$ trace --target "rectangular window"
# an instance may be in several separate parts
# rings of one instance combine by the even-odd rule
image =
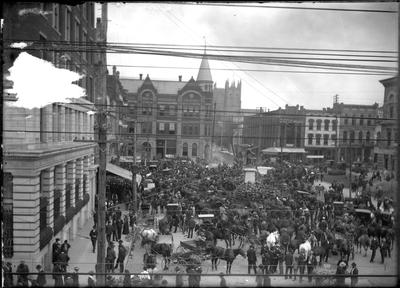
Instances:
[[[331,138],[334,143],[334,145],[336,145],[337,137],[337,135],[336,134],[332,134],[331,137]]]
[[[151,134],[152,132],[152,122],[144,122],[146,123],[142,123],[142,133],[145,134]]]
[[[164,131],[165,130],[164,123],[159,123],[159,131]]]
[[[158,112],[159,116],[165,116],[166,112],[165,114],[165,105],[159,105],[159,114]]]
[[[65,22],[64,39],[66,41],[70,41],[71,31],[71,12],[68,7],[66,7],[65,14]]]
[[[330,134],[324,134],[323,136],[324,140],[323,144],[326,145],[328,145],[329,135]]]
[[[349,115],[345,114],[344,123],[345,124],[347,125],[348,124],[348,120],[347,116]]]
[[[324,129],[325,131],[329,131],[329,126],[330,120],[326,120],[328,119],[324,120]]]
[[[82,37],[83,49],[86,51],[82,52],[83,58],[85,60],[87,60],[87,32],[85,31],[83,31]]]
[[[312,145],[313,143],[313,134],[308,134],[308,145]]]
[[[360,121],[360,125],[364,125],[364,121],[363,117],[365,116],[361,115],[360,118],[359,123]]]
[[[337,120],[333,120],[332,123],[332,131],[336,131],[337,129]]]
[[[316,134],[316,145],[321,145],[321,134]]]
[[[176,106],[174,105],[169,105],[169,115],[171,116],[175,116],[176,114]]]
[[[356,117],[355,119],[353,114],[352,123],[353,126],[356,125]]]
[[[321,129],[321,127],[322,121],[323,120],[320,119],[316,120],[317,124],[317,128],[316,128],[319,132]]]
[[[169,123],[169,134],[173,134],[171,135],[175,134],[175,123]]]
[[[58,33],[60,30],[60,5],[58,4],[53,4],[52,22],[52,26]]]

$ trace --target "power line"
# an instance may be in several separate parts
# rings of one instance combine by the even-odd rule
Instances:
[[[192,3],[178,2],[180,3],[172,2],[161,2],[159,3],[166,4],[184,5],[207,6],[221,7],[242,8],[262,8],[273,9],[306,10],[326,11],[345,12],[351,12],[374,13],[387,13],[396,14],[398,11],[390,10],[368,9],[355,9],[333,8],[327,8],[305,7],[281,6],[259,5],[242,4],[238,5],[233,4],[217,3],[214,4],[201,2],[196,3]]]

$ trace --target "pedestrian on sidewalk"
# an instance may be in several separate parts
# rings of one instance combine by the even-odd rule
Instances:
[[[41,265],[37,265],[36,268],[36,269],[38,272],[37,277],[33,282],[33,284],[37,287],[43,287],[45,286],[47,282],[46,279],[46,275],[43,273],[45,273]]]
[[[62,287],[64,286],[63,275],[63,271],[60,264],[56,262],[53,268],[53,278],[55,281],[54,286],[57,287]]]
[[[116,266],[113,268],[117,269],[119,263],[120,269],[120,273],[123,273],[124,269],[124,261],[127,254],[127,250],[126,249],[123,245],[123,241],[121,240],[119,240],[118,254],[117,263],[116,261]]]
[[[122,234],[127,235],[129,234],[129,224],[128,217],[126,214],[124,217],[123,225],[123,229]]]
[[[24,260],[21,260],[20,264],[17,267],[16,274],[17,272],[17,285],[20,286],[28,286],[28,279],[29,267],[26,265]]]
[[[53,242],[52,249],[52,260],[53,264],[58,261],[59,254],[61,253],[61,246],[60,239],[58,238],[56,238],[56,242],[54,244]]]
[[[380,246],[381,262],[381,264],[384,264],[384,258],[387,257],[389,251],[390,254],[390,249],[388,245],[388,240],[387,242],[386,238],[382,238],[382,242]]]
[[[68,242],[68,240],[64,240],[64,242],[61,246],[61,251],[65,252],[66,255],[68,255],[69,250],[71,247],[71,246]]]
[[[96,287],[96,281],[94,276],[94,272],[92,271],[89,272],[88,281],[88,287]]]
[[[109,242],[109,244],[107,248],[106,257],[106,273],[110,273],[110,272],[114,273],[114,264],[116,257],[116,255],[114,247],[114,242]]]
[[[373,263],[375,258],[376,252],[376,251],[379,247],[379,243],[377,238],[378,237],[374,236],[371,242],[371,244],[370,248],[372,251],[371,260],[370,258],[370,263]]]
[[[63,272],[66,272],[68,264],[70,257],[63,251],[61,251],[61,253],[59,257],[59,263],[61,266]]]
[[[126,269],[125,269],[124,273],[125,273],[123,280],[123,287],[129,287],[133,286],[131,284],[131,280],[130,271]]]
[[[113,228],[112,229],[112,241],[118,241],[119,239],[118,240],[117,225],[117,221],[113,216],[112,224],[111,224]],[[114,215],[115,217],[115,214]]]
[[[89,235],[92,243],[92,247],[93,253],[95,253],[97,238],[97,233],[96,226],[93,226],[92,230],[91,230]]]
[[[220,287],[228,287],[226,281],[225,277],[224,279],[224,274],[222,271],[220,274]]]
[[[122,212],[120,207],[118,206],[116,211],[116,215],[117,219],[121,219],[122,217]]]
[[[124,224],[122,219],[120,218],[119,217],[116,221],[117,232],[117,236],[118,240],[121,240],[121,237],[123,225]]]
[[[355,262],[354,261],[351,265],[352,267],[350,271],[351,287],[355,287],[357,285],[358,281],[358,270],[357,266]]]
[[[110,221],[108,221],[106,227],[105,226],[106,236],[107,242],[110,243],[111,241],[111,237],[114,229]]]
[[[193,215],[191,216],[190,217],[188,225],[188,238],[192,238],[193,236],[193,232],[196,225],[196,223],[193,217]]]
[[[289,249],[285,256],[285,263],[286,269],[285,274],[285,279],[289,278],[288,277],[288,273],[290,279],[292,278],[293,270],[293,257],[292,250],[290,247]],[[290,275],[289,273],[290,270]]]
[[[248,268],[248,273],[249,275],[252,268],[253,268],[255,275],[257,271],[256,266],[257,261],[256,252],[253,245],[250,245],[250,247],[247,252]]]
[[[300,277],[299,275],[300,280],[300,284],[302,282],[303,276],[305,272],[305,267],[307,263],[307,261],[306,257],[304,253],[300,253],[298,260],[298,265],[300,272]]]
[[[307,260],[307,266],[308,282],[312,282],[312,279],[313,271],[317,265],[317,260],[313,252],[314,251],[310,251],[311,254],[310,255]]]

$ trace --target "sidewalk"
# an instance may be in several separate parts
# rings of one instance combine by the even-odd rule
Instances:
[[[78,230],[76,236],[74,240],[70,242],[71,247],[69,253],[70,260],[68,264],[67,271],[72,272],[76,266],[78,267],[80,273],[87,273],[91,271],[95,272],[95,269],[97,261],[97,244],[96,247],[96,253],[93,253],[92,246],[89,234],[93,226],[93,218],[90,218],[83,227]],[[88,275],[79,275],[79,282],[80,286],[87,286]],[[126,241],[126,235],[121,235],[123,243],[127,250],[127,256],[130,252],[130,242]],[[54,286],[54,280],[50,274],[47,278],[48,286]],[[116,255],[118,258],[118,242],[114,240]],[[122,219],[129,211],[122,210]],[[129,256],[125,257],[125,268],[127,263]],[[119,267],[114,271],[119,273]],[[119,279],[119,276],[115,277]]]

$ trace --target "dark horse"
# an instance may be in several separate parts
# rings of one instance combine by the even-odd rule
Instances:
[[[164,243],[155,243],[153,242],[151,246],[151,252],[162,256],[164,259],[164,264],[165,262],[164,269],[164,270],[168,270],[169,268],[168,269],[171,260],[170,259],[172,252],[172,248],[170,244]]]
[[[354,259],[354,246],[352,241],[347,239],[341,239],[337,242],[337,246],[340,253],[340,257],[341,259],[345,259],[344,257],[346,256],[348,263],[350,256],[351,253],[352,255],[352,259]]]
[[[212,266],[212,270],[217,270],[217,263],[219,259],[227,261],[226,274],[230,274],[231,272],[232,263],[238,255],[240,255],[245,258],[246,258],[246,254],[243,249],[239,248],[235,249],[226,249],[222,247],[216,246],[214,246],[209,248],[210,250]]]
[[[214,237],[215,241],[218,239],[224,240],[226,245],[226,248],[231,247],[232,247],[232,234],[230,230],[226,227],[222,227],[218,228],[214,228],[211,233],[213,234],[213,239]]]

